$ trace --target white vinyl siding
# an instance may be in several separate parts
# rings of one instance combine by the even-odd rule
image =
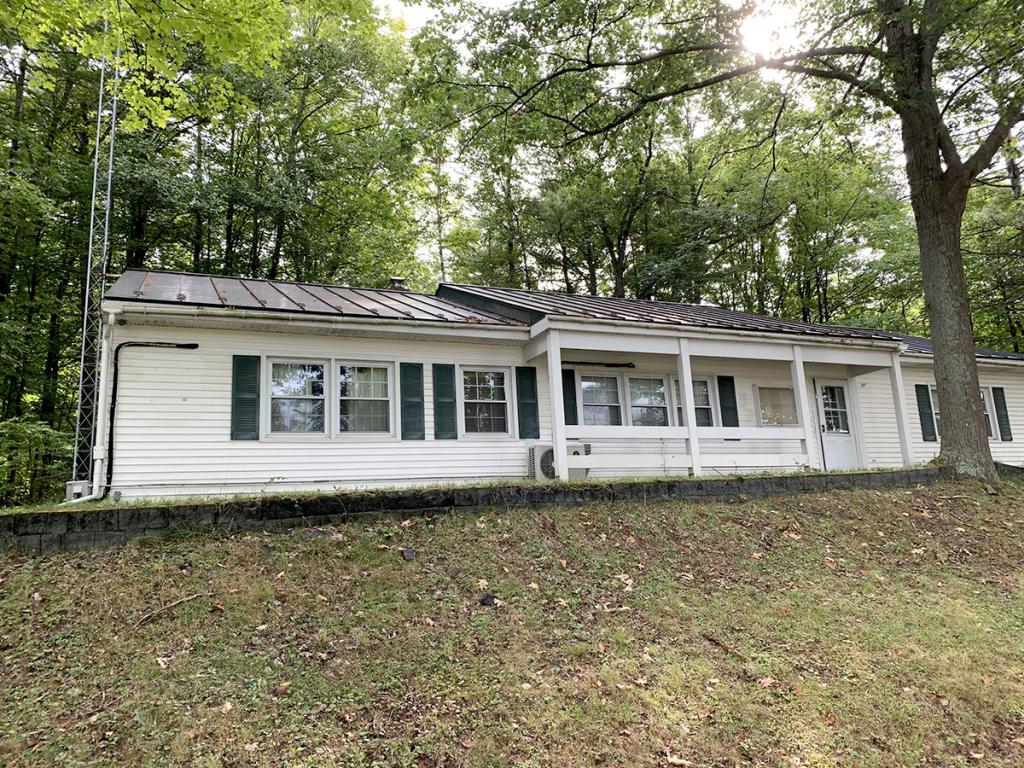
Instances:
[[[1000,387],[1004,389],[1007,411],[1014,439],[1010,441],[1001,441],[998,429],[998,424],[994,424],[989,444],[993,457],[996,461],[1020,466],[1024,464],[1024,377],[1024,366],[986,367],[983,361],[979,361],[979,381],[988,398],[993,387]],[[926,463],[939,454],[941,441],[928,442],[923,439],[916,401],[915,385],[922,384],[933,387],[935,381],[932,366],[915,362],[910,364],[904,363],[903,370],[904,384],[911,438],[913,442],[915,463]],[[990,418],[994,419],[994,406],[989,399]]]
[[[191,351],[128,347],[122,355],[115,429],[114,491],[120,491],[124,498],[189,496],[415,485],[522,478],[527,474],[527,446],[533,442],[462,434],[458,440],[433,440],[432,362],[509,370],[524,363],[521,347],[511,344],[318,335],[123,325],[115,329],[115,343],[127,340],[198,342],[199,348]],[[319,434],[269,435],[268,360],[297,360],[392,364],[396,361],[423,363],[426,440],[407,440],[372,434]],[[230,440],[231,364],[235,354],[262,355],[261,396],[267,406],[261,414],[261,439],[257,441]],[[549,387],[542,357],[528,363],[537,366],[541,441],[550,441]],[[336,389],[328,397],[328,410],[336,415]],[[328,420],[333,429],[338,417],[331,415]],[[396,414],[391,429],[401,428]]]

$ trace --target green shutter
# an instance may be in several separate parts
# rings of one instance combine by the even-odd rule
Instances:
[[[578,410],[576,394],[576,383],[575,372],[570,369],[562,369],[562,376],[563,399],[564,411],[564,420],[566,425],[574,426],[579,424],[578,415]]]
[[[458,435],[457,420],[457,404],[455,384],[455,366],[451,364],[433,364],[432,368],[433,382],[434,430],[434,439],[457,439]]]
[[[916,384],[915,391],[920,423],[921,427],[922,437],[925,442],[937,442],[937,435],[931,399],[930,386],[926,384]]]
[[[1000,387],[993,387],[992,392],[996,418],[998,426],[1001,441],[1011,441],[1013,440],[1011,427],[1007,409],[1004,388]]]
[[[401,439],[406,440],[421,440],[425,438],[424,424],[423,365],[419,363],[400,363],[401,423]]]
[[[730,376],[716,376],[721,422],[723,427],[739,427],[738,410],[734,377]]]
[[[234,355],[232,359],[232,387],[230,432],[232,440],[258,440],[260,428],[260,372],[261,360],[260,356]]]
[[[536,439],[540,438],[539,425],[539,408],[537,390],[536,368],[531,366],[516,367],[516,384],[519,439]]]

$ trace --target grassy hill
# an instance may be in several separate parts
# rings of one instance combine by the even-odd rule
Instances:
[[[0,556],[0,762],[6,765],[407,766],[1018,766],[1024,763],[1024,486],[1007,481],[997,497],[957,483],[887,492],[856,491],[725,504],[616,504],[544,511],[503,511],[408,522],[377,521],[274,535],[203,536],[33,560]]]

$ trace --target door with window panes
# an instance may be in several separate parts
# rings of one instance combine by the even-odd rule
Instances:
[[[825,469],[830,470],[860,469],[860,460],[854,432],[854,418],[849,397],[847,381],[839,380],[816,380],[816,387],[820,435]]]

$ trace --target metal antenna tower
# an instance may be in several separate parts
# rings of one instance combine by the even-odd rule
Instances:
[[[113,64],[111,96],[106,95],[107,67],[107,56],[101,56],[88,241],[82,320],[82,339],[73,474],[73,480],[90,480],[92,472],[92,449],[95,442],[95,430],[98,411],[102,404],[98,402],[99,359],[103,333],[103,323],[100,307],[105,293],[108,262],[114,153],[120,80],[119,62],[121,46],[118,42]],[[109,135],[105,185],[102,193],[100,184],[101,144],[105,124]],[[97,207],[102,197],[102,220],[98,220]]]

